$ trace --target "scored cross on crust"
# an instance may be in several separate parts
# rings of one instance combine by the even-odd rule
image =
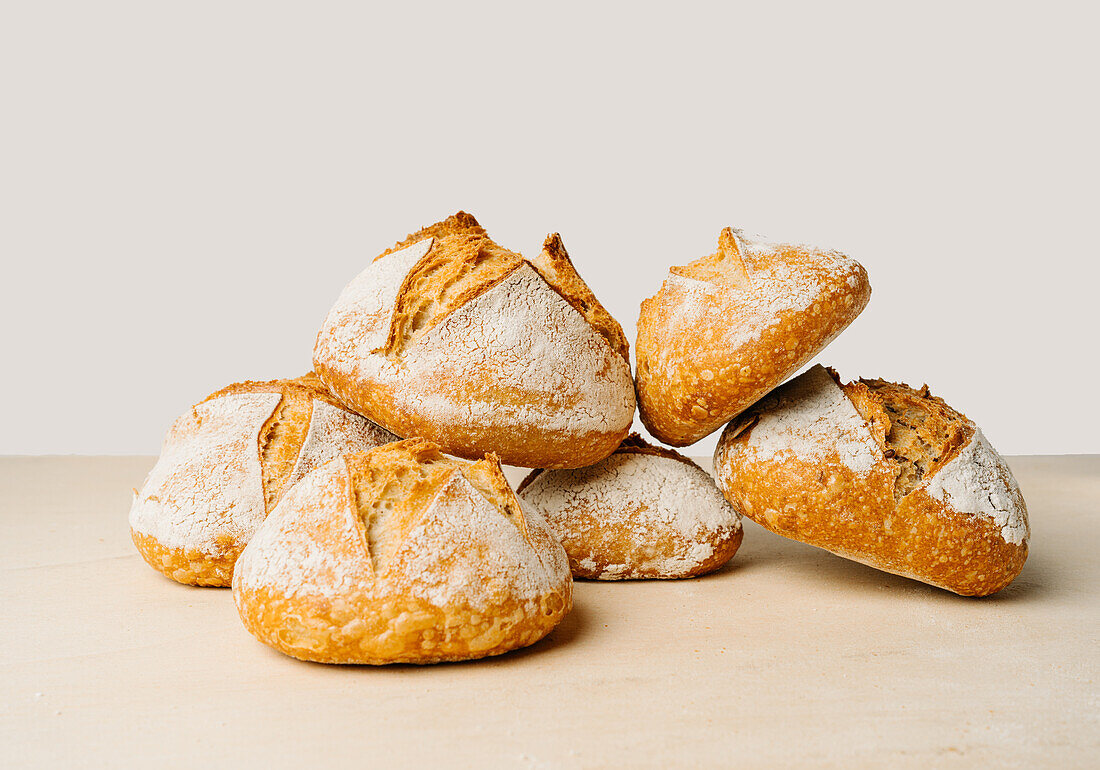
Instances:
[[[533,643],[550,631],[571,608],[572,590],[566,555],[540,516],[524,511],[493,456],[471,463],[445,457],[434,444],[421,440],[410,440],[337,459],[315,470],[292,490],[246,548],[234,576],[234,596],[244,625],[260,640],[293,657],[329,663],[425,663],[479,658]]]
[[[161,455],[142,488],[135,496],[129,518],[134,542],[149,565],[180,583],[214,586],[228,586],[238,556],[262,520],[273,511],[286,490],[315,467],[344,452],[362,451],[398,438],[394,435],[339,405],[313,373],[295,379],[236,383],[213,393],[177,420],[169,432]]]
[[[716,252],[672,269],[657,295],[642,302],[636,343],[638,401],[641,419],[651,434],[663,442],[678,447],[690,445],[719,429],[805,364],[854,320],[868,302],[871,290],[864,268],[840,252],[796,244],[773,242],[730,228],[722,230]]]
[[[505,463],[529,467],[580,467],[608,456],[627,433],[636,406],[627,343],[621,329],[577,273],[557,234],[549,236],[537,258],[529,260],[494,243],[471,215],[461,212],[405,238],[373,261],[341,293],[319,332],[314,352],[315,367],[327,387],[346,405],[401,436],[421,436],[441,445],[450,454],[473,459],[495,451]]]
[[[603,307],[574,268],[558,233],[548,235],[538,257],[532,261],[495,243],[471,214],[459,212],[447,219],[416,232],[379,256],[376,261],[416,243],[431,238],[431,244],[426,253],[405,276],[398,293],[385,346],[377,351],[391,357],[398,356],[419,333],[434,326],[455,310],[498,284],[523,264],[531,265],[572,307],[582,314],[624,360],[629,360],[629,346],[620,326]]]

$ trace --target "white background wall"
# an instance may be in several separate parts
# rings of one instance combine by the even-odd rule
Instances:
[[[1096,382],[1098,161],[1096,13],[1089,4],[966,3],[710,6],[579,3],[406,5],[220,2],[19,3],[0,11],[0,326],[3,342],[1,453],[154,453],[174,415],[228,381],[298,374],[308,368],[316,328],[341,288],[371,257],[410,231],[464,207],[479,217],[500,244],[531,254],[550,230],[560,231],[581,272],[633,339],[639,301],[656,290],[667,268],[713,250],[720,227],[731,225],[840,248],[865,263],[874,288],[870,308],[820,358],[845,374],[924,382],[982,425],[995,445],[1008,453],[1100,452],[1098,410],[1089,404]],[[690,452],[709,453],[713,437]]]

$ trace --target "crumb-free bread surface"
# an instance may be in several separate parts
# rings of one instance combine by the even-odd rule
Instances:
[[[235,602],[246,628],[262,642],[298,659],[330,663],[429,663],[480,658],[534,643],[555,627],[572,606],[572,586],[565,554],[538,513],[524,510],[493,457],[472,463],[445,457],[434,444],[411,439],[334,460],[312,472],[285,496],[242,554],[233,581]]]
[[[870,285],[863,266],[839,252],[802,245],[771,242],[728,227],[721,234],[716,252],[681,267],[672,267],[658,294],[642,302],[637,339],[637,393],[641,419],[656,438],[673,446],[688,446],[717,430],[808,362],[858,316],[870,298]]]
[[[313,373],[295,379],[235,383],[207,397],[176,421],[166,436],[160,457],[133,502],[129,517],[133,540],[142,556],[154,568],[178,582],[209,586],[229,586],[235,561],[253,533],[287,489],[315,467],[344,452],[363,451],[398,437],[340,405]]]
[[[1019,574],[1027,557],[1030,530],[1025,501],[1008,466],[974,423],[928,391],[878,380],[861,380],[842,385],[832,371],[817,365],[775,391],[727,427],[715,452],[715,472],[723,492],[750,518],[770,530],[863,563],[965,595],[982,596],[1001,590]]]
[[[534,470],[519,487],[518,494],[527,504],[541,512],[565,548],[574,577],[596,579],[690,578],[716,570],[734,557],[743,535],[739,513],[725,500],[708,473],[680,453],[648,444],[634,433],[613,454],[594,465],[574,470]]]
[[[324,321],[314,349],[315,367],[327,386],[345,404],[401,436],[427,438],[455,455],[474,459],[492,451],[506,463],[529,467],[577,467],[595,462],[610,453],[628,432],[635,406],[627,343],[620,327],[595,298],[572,265],[557,235],[550,236],[538,257],[529,261],[493,242],[472,216],[461,213],[413,234],[375,259],[346,287]]]

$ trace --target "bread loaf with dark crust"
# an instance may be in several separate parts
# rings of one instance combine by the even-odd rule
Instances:
[[[966,595],[983,596],[1003,589],[1019,574],[1027,557],[1030,532],[1025,501],[1008,466],[975,424],[928,391],[879,380],[861,380],[842,385],[834,372],[817,365],[775,391],[727,426],[715,452],[715,472],[722,491],[745,515],[772,531],[869,565]]]
[[[572,585],[565,554],[539,514],[523,510],[494,456],[472,463],[447,458],[432,443],[417,439],[390,444],[365,453],[342,456],[313,471],[284,497],[241,555],[233,580],[234,598],[245,627],[264,643],[298,659],[329,663],[429,663],[479,658],[532,644],[553,629],[572,607]]]
[[[314,365],[327,387],[345,404],[397,434],[431,439],[452,454],[473,459],[494,451],[507,463],[529,467],[576,467],[594,462],[609,454],[628,432],[635,406],[626,340],[619,327],[580,278],[556,235],[550,236],[542,253],[533,262],[494,243],[471,215],[462,212],[413,234],[379,256],[345,289],[326,319],[315,343]]]
[[[870,284],[862,265],[838,252],[802,245],[775,243],[727,227],[720,235],[717,252],[681,267],[672,267],[658,294],[642,302],[638,325],[636,381],[640,415],[648,430],[662,442],[678,447],[692,444],[717,430],[804,365],[854,320],[870,299]]]
[[[151,566],[180,583],[210,586],[229,586],[235,561],[260,522],[274,508],[288,487],[316,466],[344,452],[362,451],[398,438],[392,434],[342,406],[313,372],[295,379],[238,382],[213,393],[176,421],[166,437],[162,454],[135,498],[130,514],[131,534],[140,553]]]

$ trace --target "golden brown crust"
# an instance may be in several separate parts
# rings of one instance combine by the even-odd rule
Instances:
[[[167,548],[154,538],[131,529],[132,540],[143,559],[153,568],[167,577],[183,584],[208,587],[227,587],[231,585],[234,564],[243,548],[235,548],[220,557],[214,557],[193,549],[177,549]]]
[[[444,238],[452,236],[483,236],[487,238],[487,232],[477,221],[474,216],[464,211],[460,211],[441,221],[422,228],[415,232],[410,234],[390,248],[384,251],[376,260],[428,238]]]
[[[294,658],[318,663],[380,665],[399,663],[418,665],[482,659],[534,644],[551,631],[572,608],[571,592],[545,594],[538,612],[518,612],[511,602],[473,608],[455,603],[441,607],[415,597],[393,597],[381,603],[376,597],[351,595],[337,600],[319,600],[309,597],[296,597],[264,587],[233,590],[240,617],[247,630],[262,642]]]
[[[265,523],[239,561],[233,593],[244,624],[261,641],[299,659],[330,663],[427,663],[482,658],[533,643],[550,631],[572,607],[572,591],[564,553],[540,521],[528,523],[495,458],[470,464],[445,457],[430,441],[408,440],[339,459],[317,469],[292,490],[277,516]]]
[[[735,231],[727,226],[720,234],[717,251],[713,254],[704,256],[693,261],[686,266],[674,266],[670,268],[670,273],[697,280],[730,287],[742,287],[751,282],[750,272]]]
[[[636,386],[641,420],[656,438],[673,446],[687,446],[714,432],[805,364],[856,318],[870,299],[870,286],[863,266],[841,254],[797,245],[756,242],[729,228],[722,232],[716,253],[672,270],[658,294],[642,302],[638,325]]]
[[[647,443],[637,432],[631,432],[619,445],[612,454],[643,454],[668,458],[681,462],[696,468],[700,468],[697,463],[680,453],[668,448]],[[522,481],[516,491],[517,495],[536,478],[547,469],[533,469]]]
[[[638,433],[633,432],[622,442],[616,452],[618,454],[641,454],[672,459],[702,470],[700,466],[688,457],[674,450],[646,442]]]
[[[440,305],[427,321],[421,317],[422,328],[430,326],[448,313],[494,285],[524,261],[523,256],[497,245],[471,214],[461,211],[440,222],[421,228],[382,253],[378,259],[427,238],[436,238],[432,249],[410,273],[402,287],[396,317],[401,317],[394,324],[395,330],[387,344],[387,356],[399,348],[402,330],[407,328],[407,318],[419,315],[405,308],[410,304],[420,309],[434,302]],[[541,253],[530,262],[549,284],[596,329],[605,337],[615,352],[629,362],[629,344],[619,323],[608,313],[576,270],[558,232],[546,236]],[[448,291],[454,282],[464,279],[461,291]],[[472,271],[476,267],[477,281],[466,278]]]
[[[346,408],[325,386],[322,380],[313,370],[299,377],[265,381],[247,381],[231,384],[206,397],[201,403],[229,395],[248,393],[278,393],[281,397],[279,404],[261,430],[259,445],[266,507],[268,512],[274,509],[295,466],[308,432],[314,400],[319,400],[342,409]]]
[[[537,470],[528,475],[516,492],[530,505],[542,513],[565,548],[574,578],[610,580],[629,579],[683,579],[705,574],[719,568],[734,556],[744,536],[738,514],[723,498],[709,474],[682,454],[647,443],[636,433],[629,436],[611,456],[588,468],[550,471]]]
[[[776,398],[758,405],[726,428],[715,454],[715,471],[724,494],[747,516],[771,531],[883,570],[926,582],[966,596],[984,596],[1003,589],[1020,572],[1028,554],[1027,539],[1014,543],[1004,536],[1002,524],[973,512],[956,510],[950,497],[933,497],[930,484],[948,461],[960,455],[959,436],[966,436],[963,447],[979,439],[972,422],[926,391],[873,379],[839,386],[862,420],[871,447],[868,464],[845,458],[839,449],[797,448],[791,442],[808,440],[808,434],[795,429],[786,443],[760,454],[753,435],[762,420],[796,408],[787,397],[809,373],[778,389]],[[1023,499],[1006,466],[997,471],[997,484],[1027,520]],[[908,422],[904,432],[890,426],[901,418]]]
[[[188,431],[200,430],[203,423],[197,410],[199,406],[223,397],[250,394],[272,394],[280,397],[273,411],[259,429],[256,449],[263,494],[263,515],[270,514],[288,488],[310,430],[315,402],[319,401],[346,411],[325,387],[317,375],[311,372],[301,377],[266,381],[247,381],[231,384],[211,394],[193,407]],[[145,560],[155,569],[182,583],[207,586],[229,586],[232,578],[233,565],[247,542],[247,537],[220,534],[214,547],[206,549],[168,546],[152,535],[131,529],[135,544]],[[349,418],[371,426],[379,439],[390,435],[361,417],[348,414]],[[184,480],[187,486],[195,486],[199,481],[188,475]],[[214,515],[229,517],[234,514],[229,511],[216,511]],[[160,496],[153,496],[147,502],[161,504]]]
[[[436,224],[431,248],[406,275],[398,293],[386,345],[381,352],[388,356],[399,356],[414,338],[437,324],[455,310],[495,286],[524,262],[520,255],[503,248],[491,240],[480,226],[465,227],[449,226],[445,223]]]
[[[407,408],[397,394],[383,387],[362,389],[356,380],[334,371],[326,371],[326,380],[335,389],[348,395],[349,403],[357,413],[367,415],[398,436],[420,437],[445,447],[449,454],[472,460],[495,452],[508,464],[521,467],[571,468],[593,464],[612,452],[629,430],[629,423],[617,430],[586,431],[554,429],[528,422],[513,424],[505,429],[495,425],[456,424],[449,420],[434,420],[415,410]],[[490,379],[491,372],[476,371],[466,382],[451,382],[451,395],[458,404],[465,398],[483,399],[486,391],[493,388],[503,410],[524,409],[531,395],[501,388]]]
[[[576,270],[566,250],[559,234],[554,233],[546,237],[541,253],[531,262],[548,283],[557,290],[566,301],[586,318],[591,325],[605,337],[613,350],[629,363],[629,344],[620,325],[601,304]]]
[[[411,235],[374,262],[344,290],[318,336],[313,361],[326,386],[351,408],[400,436],[419,436],[440,444],[449,454],[474,459],[493,451],[509,464],[530,467],[580,467],[606,457],[627,434],[635,406],[632,380],[622,331],[575,272],[558,239],[550,238],[548,253],[532,263],[492,242],[471,216],[461,213]]]
[[[603,543],[596,553],[589,543],[563,542],[570,556],[569,563],[574,579],[589,580],[672,580],[689,579],[702,576],[718,570],[733,559],[743,540],[743,527],[718,534],[709,543],[713,549],[711,556],[690,567],[672,573],[649,565],[636,565],[627,571],[619,571],[624,561],[630,561],[638,545],[623,535],[610,543]],[[583,551],[586,555],[578,558],[578,554]],[[666,544],[654,544],[658,547]]]
[[[896,467],[895,498],[900,499],[918,486],[922,480],[936,474],[973,436],[974,426],[963,414],[953,409],[941,399],[932,395],[926,384],[920,390],[878,379],[862,379],[840,386],[859,413],[868,423],[886,458]]]
[[[200,401],[202,403],[227,395],[245,393],[278,393],[282,395],[293,394],[297,397],[306,400],[322,400],[334,406],[344,408],[342,404],[328,389],[316,372],[312,371],[298,377],[263,381],[246,381],[230,384],[216,391]]]

